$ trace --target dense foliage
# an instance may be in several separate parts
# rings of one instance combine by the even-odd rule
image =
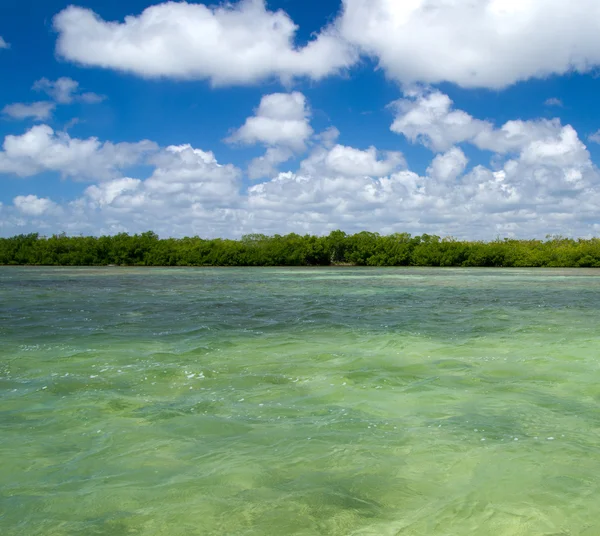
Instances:
[[[325,237],[291,234],[283,236],[248,235],[239,240],[189,238],[175,239],[160,239],[154,232],[132,235],[124,234],[96,237],[70,237],[63,234],[47,238],[32,234],[0,239],[0,265],[64,265],[71,266],[94,265],[178,266],[305,266],[345,264],[364,266],[449,266],[514,267],[600,267],[600,239],[596,238],[585,240],[554,237],[543,240],[521,240],[507,239],[490,242],[471,242],[426,235],[395,234],[388,236],[367,232],[349,235],[341,231],[335,231]]]

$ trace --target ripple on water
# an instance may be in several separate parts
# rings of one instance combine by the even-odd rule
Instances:
[[[21,269],[0,269],[0,423],[2,427],[0,485],[0,533],[4,536],[93,534],[202,535],[475,535],[598,534],[596,477],[600,469],[600,424],[598,414],[597,360],[600,275],[593,271],[356,269],[330,270],[265,270]]]

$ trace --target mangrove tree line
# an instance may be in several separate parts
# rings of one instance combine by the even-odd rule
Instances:
[[[361,266],[530,267],[600,267],[600,238],[574,239],[559,237],[549,237],[545,240],[498,239],[490,242],[466,241],[428,235],[414,236],[404,233],[383,236],[376,233],[365,232],[349,235],[341,231],[335,231],[326,236],[316,236],[295,234],[268,236],[256,234],[243,236],[240,240],[220,239],[205,239],[194,237],[161,239],[153,232],[131,235],[123,233],[112,236],[68,236],[64,234],[45,237],[36,233],[0,239],[0,265],[95,266],[117,265],[138,266],[323,266],[347,264]]]

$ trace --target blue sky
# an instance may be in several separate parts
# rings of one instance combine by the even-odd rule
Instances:
[[[600,6],[594,0],[443,0],[245,1],[226,4],[84,1],[73,4],[56,0],[3,1],[0,7],[0,142],[0,236],[27,232],[93,234],[154,230],[162,236],[238,236],[251,232],[324,234],[332,230],[427,233],[490,240],[498,236],[541,237],[551,234],[586,237],[598,234],[600,205],[598,78],[600,59]]]

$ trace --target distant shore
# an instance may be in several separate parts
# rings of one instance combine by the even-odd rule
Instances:
[[[109,236],[68,236],[64,234],[45,237],[36,233],[0,239],[0,265],[42,266],[123,267],[375,267],[409,266],[416,267],[579,268],[600,268],[600,238],[576,239],[557,236],[530,240],[506,238],[492,241],[470,241],[432,235],[412,236],[406,232],[385,236],[365,231],[352,235],[337,230],[326,236],[301,235],[295,234],[267,236],[263,235],[247,235],[240,239],[160,238],[153,232],[131,235],[123,233]]]

